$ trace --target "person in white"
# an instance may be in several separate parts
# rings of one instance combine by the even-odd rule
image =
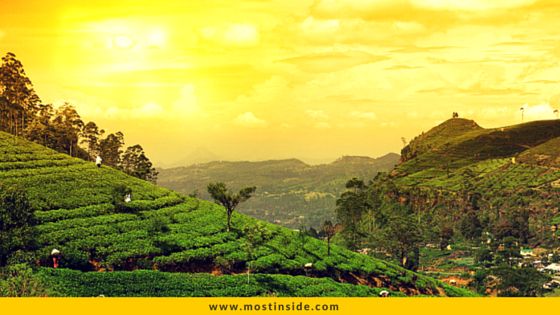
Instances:
[[[131,194],[129,193],[130,194],[126,194],[125,197],[124,201],[127,203],[129,203],[131,200]]]
[[[102,159],[100,156],[97,156],[95,162],[97,166],[97,167],[101,167]]]

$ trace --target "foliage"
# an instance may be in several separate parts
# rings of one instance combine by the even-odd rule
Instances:
[[[239,203],[243,202],[249,199],[256,190],[256,187],[248,187],[241,189],[236,195],[228,189],[224,183],[218,182],[216,183],[212,183],[208,185],[208,192],[214,200],[220,204],[226,209],[227,217],[227,231],[229,232],[231,228],[231,217],[233,212]]]
[[[380,171],[388,171],[398,162],[399,158],[398,154],[391,153],[378,158],[346,156],[327,164],[309,165],[296,159],[250,162],[240,161],[236,162],[218,161],[181,167],[159,170],[158,184],[185,194],[191,194],[197,190],[197,197],[204,199],[212,200],[207,191],[207,184],[211,182],[222,181],[235,191],[241,188],[249,186],[258,186],[258,190],[251,199],[239,205],[237,211],[259,219],[275,223],[289,228],[296,229],[302,224],[319,230],[325,220],[335,221],[336,198],[345,191],[345,183],[352,177],[371,179]]]
[[[371,207],[367,195],[367,186],[363,181],[356,178],[353,178],[346,183],[347,191],[343,193],[337,201],[336,216],[342,227],[341,233],[345,240],[348,248],[353,249],[358,249],[365,235],[360,229],[360,222],[365,214]]]
[[[143,149],[140,145],[133,145],[135,146],[128,147],[122,156],[120,166],[123,171],[128,174],[135,177],[149,181],[155,183],[157,179],[157,175],[158,173],[152,165],[151,161],[147,158]]]
[[[15,264],[0,270],[0,297],[28,297],[47,296],[47,291],[46,286],[42,280],[34,274],[32,268],[25,264]]]
[[[326,278],[311,278],[300,276],[276,275],[254,274],[248,282],[246,277],[242,275],[236,275],[214,276],[207,274],[170,273],[145,270],[130,272],[88,273],[64,269],[42,269],[38,275],[51,287],[52,295],[75,296],[89,297],[102,295],[108,297],[139,297],[178,296],[219,297],[228,296],[239,297],[262,296],[296,296],[300,297],[323,296],[368,296],[377,297],[381,290],[388,290],[385,288],[372,288],[361,285],[342,284]],[[399,292],[391,292],[391,296],[404,296]]]
[[[540,296],[544,293],[543,284],[549,280],[549,277],[533,268],[527,267],[521,268],[503,267],[495,270],[494,272],[500,279],[500,283],[498,287],[499,291],[499,296],[522,297],[531,297]]]
[[[16,186],[6,186],[2,185],[0,188],[0,267],[4,266],[7,262],[7,260],[11,254],[18,250],[31,250],[34,244],[35,229],[32,227],[35,221],[32,209],[25,190]]]
[[[62,252],[60,266],[81,270],[96,270],[100,268],[117,271],[141,269],[155,269],[178,272],[202,272],[243,273],[251,266],[251,280],[275,272],[287,275],[309,274],[328,278],[319,281],[341,281],[352,274],[373,284],[373,276],[396,288],[415,288],[421,293],[432,294],[445,287],[442,283],[420,274],[405,271],[402,267],[350,251],[331,244],[329,256],[327,243],[305,236],[305,242],[300,241],[297,232],[259,221],[236,212],[231,215],[231,222],[236,228],[228,232],[224,222],[228,216],[223,207],[206,201],[183,197],[173,192],[107,167],[97,168],[94,164],[75,159],[21,139],[14,145],[12,136],[0,132],[0,174],[2,184],[24,186],[30,204],[36,211],[37,249],[18,251],[11,255],[10,264],[29,262],[43,266],[51,266],[50,252],[54,247]],[[130,188],[134,196],[124,214],[116,210],[113,202],[115,187]],[[322,287],[327,292],[335,292],[327,287],[319,286],[315,290],[308,286],[304,292],[320,295]],[[287,288],[285,295],[304,295],[298,289]],[[137,282],[149,283],[150,277],[141,273]],[[69,284],[65,296],[75,288]],[[334,295],[353,295],[346,292],[339,292]],[[126,192],[123,188],[117,195],[121,197]],[[238,281],[246,283],[246,277],[242,276]],[[312,263],[312,268],[304,268],[306,263]],[[249,251],[246,244],[254,244]],[[84,272],[85,277],[96,277]],[[470,294],[461,290],[463,295]],[[224,288],[218,290],[235,290]]]

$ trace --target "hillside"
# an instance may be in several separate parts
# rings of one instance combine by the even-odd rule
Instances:
[[[511,158],[531,148],[535,148],[556,137],[560,136],[560,121],[556,120],[549,121],[537,121],[500,128],[489,129],[475,128],[471,131],[464,131],[442,138],[432,137],[425,141],[423,136],[419,136],[403,149],[403,157],[407,151],[417,153],[396,167],[392,174],[401,178],[400,182],[407,184],[421,183],[429,186],[453,177],[451,173],[456,176],[467,168],[472,170],[480,175],[496,171],[503,174],[506,169],[515,172],[519,172],[519,168],[528,173],[527,178],[521,179],[516,185],[524,185],[537,186],[547,182],[556,175],[550,175],[551,170],[537,168],[527,165],[507,165]],[[456,125],[455,121],[460,119],[451,119],[425,133],[429,135],[434,134],[434,130],[447,130]],[[413,151],[413,147],[429,148],[425,150]],[[540,175],[546,175],[546,179],[542,179]],[[460,120],[464,123],[468,120]]]
[[[518,157],[519,162],[523,163],[560,168],[560,137],[556,137],[540,145],[522,152]]]
[[[344,188],[346,181],[353,177],[371,179],[379,172],[391,170],[396,164],[400,157],[393,153],[374,159],[369,157],[345,156],[329,164],[312,166],[296,159],[263,161],[257,162],[213,162],[169,169],[160,169],[158,184],[165,187],[187,194],[198,191],[198,196],[205,199],[209,199],[206,188],[209,183],[219,181],[225,182],[229,186],[237,189],[247,186],[258,186],[256,196],[240,206],[240,211],[257,218],[292,228],[298,228],[302,225],[319,228],[324,220],[333,220],[336,200]]]
[[[26,190],[36,214],[37,250],[17,253],[10,261],[14,263],[27,261],[41,266],[37,273],[48,287],[49,295],[88,296],[102,294],[106,296],[154,296],[154,285],[161,286],[160,294],[168,296],[182,296],[313,295],[375,295],[377,290],[368,287],[383,288],[409,295],[421,294],[454,296],[471,295],[468,291],[448,286],[431,278],[404,269],[396,265],[333,246],[329,257],[325,242],[302,235],[297,232],[235,213],[233,217],[233,231],[225,232],[225,210],[210,202],[182,196],[172,191],[126,175],[108,167],[97,168],[94,164],[70,157],[4,133],[0,133],[0,182],[4,185],[17,185]],[[132,189],[132,201],[119,211],[112,203],[114,188],[122,184]],[[54,247],[62,252],[61,269],[52,270],[49,255]],[[252,274],[247,285],[241,285],[241,279],[245,279],[248,267]],[[283,164],[295,165],[299,163],[292,161]],[[313,263],[311,268],[302,267],[308,263]]]
[[[397,166],[391,173],[392,179],[402,193],[413,194],[414,204],[419,212],[432,211],[445,218],[452,218],[456,222],[460,222],[464,213],[471,207],[476,207],[480,220],[484,220],[488,232],[496,233],[501,220],[513,213],[528,211],[527,225],[530,244],[537,244],[551,241],[551,218],[557,214],[560,201],[560,170],[557,165],[560,158],[559,142],[560,130],[560,120],[535,121],[501,128],[487,129],[480,128],[476,123],[466,120],[451,119],[445,122],[412,141],[410,145],[404,148],[402,153],[415,151],[416,154]],[[445,137],[438,138],[438,130],[450,130],[458,124],[474,126],[470,131],[466,127],[452,134],[447,133]],[[471,196],[476,194],[478,202],[473,203]],[[412,147],[425,149],[414,151]]]

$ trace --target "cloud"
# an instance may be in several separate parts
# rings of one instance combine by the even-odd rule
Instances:
[[[235,46],[253,46],[259,43],[259,31],[254,25],[250,24],[229,24],[231,25],[217,27],[215,26],[205,27],[200,30],[201,39],[220,44],[225,44]]]
[[[366,111],[354,111],[350,113],[350,117],[367,120],[375,120],[377,117],[375,113],[374,112]]]
[[[332,35],[337,32],[340,28],[340,21],[337,19],[317,19],[312,16],[308,16],[301,24],[301,29],[304,35],[310,37],[315,37]]]
[[[544,104],[530,105],[526,104],[520,107],[524,108],[524,121],[539,120],[544,120],[553,119],[557,117],[554,113],[554,108],[548,103],[542,103]],[[517,112],[519,116],[519,109]]]
[[[241,114],[234,119],[234,123],[241,126],[248,127],[264,127],[268,125],[268,123],[264,120],[258,118],[251,112],[246,112],[242,114]]]
[[[179,94],[179,98],[174,102],[173,106],[173,110],[174,114],[191,114],[199,111],[197,98],[195,92],[195,88],[192,84],[188,84],[181,87]]]
[[[459,10],[472,11],[487,10],[510,9],[530,5],[536,2],[533,0],[494,0],[490,1],[486,0],[471,0],[467,1],[457,0],[411,0],[412,4],[418,7],[428,8],[440,10]]]
[[[327,114],[322,110],[306,110],[306,114],[310,117],[315,120],[324,120],[329,118],[328,114]]]
[[[560,94],[556,94],[552,96],[551,95],[549,103],[556,109],[560,109]]]
[[[334,52],[311,54],[280,60],[282,62],[293,64],[295,65],[305,72],[333,72],[349,68],[360,65],[372,63],[389,59],[389,56],[378,55],[374,55],[361,51],[349,51],[344,53],[338,52]]]

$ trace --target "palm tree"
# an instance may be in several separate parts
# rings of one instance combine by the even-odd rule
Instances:
[[[557,119],[559,118],[559,110],[558,109],[554,109],[553,113],[555,114]]]
[[[520,108],[521,113],[522,123],[524,120],[524,112],[525,108],[523,107]]]

